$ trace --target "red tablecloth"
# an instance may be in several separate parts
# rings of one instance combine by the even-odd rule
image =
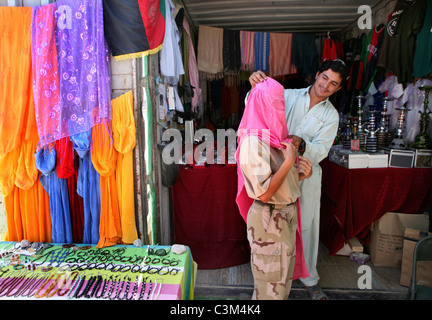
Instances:
[[[322,187],[320,225],[320,240],[329,250],[330,255],[333,255],[342,248],[347,241],[355,236],[364,244],[368,246],[370,225],[387,212],[415,213],[423,213],[427,208],[432,198],[432,168],[383,168],[349,169],[334,163],[325,158],[320,164],[322,168]]]
[[[237,176],[236,167],[227,167],[219,165],[211,165],[203,169],[193,169],[181,166],[178,179],[172,188],[174,233],[175,242],[189,246],[199,269],[216,269],[229,267],[248,262],[250,258],[250,253],[246,233],[246,225],[238,210],[235,200],[237,189]]]

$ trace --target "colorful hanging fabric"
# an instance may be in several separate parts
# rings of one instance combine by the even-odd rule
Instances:
[[[318,56],[317,49],[315,41],[315,34],[306,34],[294,33],[292,41],[293,41],[292,48],[292,62],[296,67],[302,71],[303,77],[314,76],[318,70]]]
[[[223,28],[218,28],[201,25],[199,26],[198,45],[197,51],[198,57],[198,69],[203,72],[213,74],[221,73],[223,70]]]
[[[180,39],[180,33],[174,19],[174,14],[175,8],[170,0],[165,0],[165,31],[165,36],[163,40],[163,45],[160,54],[160,71],[163,76],[167,77],[171,77],[176,80],[170,81],[170,84],[174,85],[177,84],[180,75],[184,74],[184,69],[179,45]]]
[[[92,135],[92,130],[84,132],[70,137],[70,138],[79,157],[78,175],[77,184],[77,193],[83,198],[84,218],[83,243],[93,244],[97,244],[99,240],[99,230],[101,205],[100,198],[100,179],[99,174],[95,169],[92,163],[91,158],[90,150]]]
[[[31,77],[31,39],[30,35],[31,15],[31,7],[0,7],[0,155],[10,152],[20,145],[25,139],[34,138],[37,134],[34,116],[34,104]]]
[[[184,108],[178,93],[178,84],[180,75],[184,75],[184,69],[179,45],[180,39],[180,33],[174,18],[175,7],[170,0],[165,0],[166,14],[165,36],[160,54],[160,69],[161,73],[165,78],[166,83],[172,86],[173,92],[175,96],[175,102],[176,110],[180,112],[184,112]]]
[[[39,150],[34,154],[35,158],[36,166],[41,173],[40,182],[49,196],[50,209],[51,213],[52,235],[52,241],[58,243],[73,243],[72,229],[70,215],[69,201],[67,181],[63,179],[59,179],[56,173],[56,151],[54,145],[49,145]]]
[[[20,241],[25,238],[30,241],[47,242],[51,242],[51,221],[48,195],[43,188],[39,180],[39,174],[36,168],[34,154],[38,140],[37,138],[33,140],[28,140],[1,159],[0,163],[2,179],[2,192],[3,193],[7,219],[7,232],[4,240],[9,241]]]
[[[336,45],[334,41],[330,38],[325,38],[324,41],[322,55],[322,62],[329,60],[333,60],[338,59],[338,57],[336,49]]]
[[[253,71],[254,69],[254,38],[255,32],[249,31],[240,31],[240,36],[241,58],[241,68],[242,70],[246,70]]]
[[[38,149],[64,137],[87,131],[95,125],[111,119],[110,97],[111,93],[110,82],[110,71],[108,49],[104,36],[104,30],[102,0],[62,0],[46,5],[33,8],[31,29],[32,43],[33,85],[35,97],[35,109],[37,126],[40,139]]]
[[[111,122],[95,126],[92,131],[91,160],[95,169],[100,174],[100,199],[101,207],[99,233],[99,240],[96,248],[101,248],[115,245],[121,243],[122,235],[121,221],[115,177],[115,171],[117,159],[117,152],[114,147],[111,131]]]
[[[52,233],[49,198],[41,183],[38,180],[30,189],[26,190],[17,187],[13,187],[12,193],[4,197],[4,201],[7,218],[7,232],[4,239],[6,241],[19,241],[26,239],[32,242],[52,242],[51,231]]]
[[[416,48],[415,51],[413,65],[413,77],[424,77],[432,73],[432,13],[432,0],[426,0],[426,9],[424,21],[423,26],[417,36]]]
[[[270,39],[269,62],[269,75],[273,77],[284,75],[293,74],[297,73],[297,68],[292,62],[292,39],[293,37],[292,33],[270,33]]]
[[[269,71],[269,67],[268,63],[270,46],[270,33],[262,32],[257,32],[255,33],[254,42],[255,67],[255,70],[260,70],[264,72],[268,72]]]
[[[224,72],[231,71],[236,72],[240,70],[241,64],[241,60],[240,37],[240,31],[236,30],[225,29],[223,35],[223,58]]]
[[[416,43],[418,34],[422,29],[425,18],[426,6],[426,0],[418,0],[416,1],[409,1],[410,5],[405,9],[400,17],[396,30],[397,36],[394,54],[395,58],[395,73],[398,79],[402,83],[411,83],[414,79],[412,75],[413,73],[413,65]],[[428,48],[429,52],[432,48]]]
[[[193,91],[193,95],[191,101],[191,105],[192,111],[197,112],[197,108],[202,104],[202,92],[200,87],[199,78],[199,74],[196,57],[194,48],[190,32],[189,24],[185,18],[183,21],[183,28],[187,35],[188,39],[189,54],[187,58],[189,63],[187,63],[189,72],[189,80]]]
[[[24,239],[40,242],[51,242],[51,223],[48,196],[39,181],[39,174],[36,168],[34,156],[38,139],[35,115],[32,84],[31,43],[30,27],[32,11],[32,7],[0,7],[0,190],[4,197],[7,222],[7,232],[4,240],[11,241],[20,241]]]
[[[105,36],[112,55],[118,60],[137,58],[143,55],[153,54],[161,50],[165,32],[165,0],[103,0],[103,8]]]
[[[78,165],[78,156],[74,157],[74,151],[73,144],[69,137],[66,137],[56,141],[55,147],[56,149],[56,172],[59,179],[64,179],[67,181],[69,200],[70,213],[72,228],[73,242],[79,243],[83,243],[84,216],[83,199],[77,193]]]
[[[121,218],[122,238],[122,242],[126,244],[132,244],[138,237],[135,218],[134,181],[133,158],[133,150],[136,144],[136,130],[133,109],[133,93],[130,91],[112,100],[112,109],[113,113],[112,128],[114,147],[117,152],[117,162],[115,172],[115,177],[117,189],[120,216]]]
[[[384,36],[385,32],[385,24],[377,25],[369,32],[368,39],[370,36],[370,41],[367,47],[367,54],[368,54],[363,73],[362,80],[361,91],[367,92],[373,80],[374,81],[377,70],[376,66]]]

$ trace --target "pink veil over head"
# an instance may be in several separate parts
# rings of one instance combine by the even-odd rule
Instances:
[[[257,84],[254,89],[250,92],[245,108],[243,116],[239,125],[237,134],[238,138],[238,146],[236,152],[236,162],[239,163],[239,155],[242,142],[248,135],[257,135],[264,142],[275,148],[280,148],[285,147],[280,143],[283,141],[288,141],[288,132],[285,115],[284,87],[274,79],[268,77],[267,80]],[[244,185],[244,179],[239,165],[237,166],[238,180],[238,191],[236,201],[238,205],[240,213],[246,222],[246,219],[248,211],[253,201],[247,194]]]
[[[263,142],[267,143],[274,148],[286,148],[280,142],[290,142],[285,115],[285,108],[284,89],[282,85],[274,79],[267,77],[267,80],[259,83],[250,92],[243,116],[239,125],[237,134],[238,138],[238,145],[235,156],[237,164],[238,186],[236,201],[241,215],[246,223],[248,211],[254,200],[248,196],[244,183],[244,178],[239,165],[239,154],[242,143],[247,136],[252,135],[257,135]],[[300,201],[297,201],[297,205],[298,219],[296,237],[296,261],[293,279],[304,278],[309,276],[304,260],[301,230],[301,224]]]

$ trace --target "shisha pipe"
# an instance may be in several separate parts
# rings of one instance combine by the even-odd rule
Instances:
[[[369,122],[367,128],[364,129],[367,134],[366,141],[366,151],[369,152],[373,153],[377,152],[377,139],[376,134],[379,130],[379,128],[376,128],[376,119],[375,114],[379,112],[380,111],[375,110],[376,105],[370,105],[369,108]]]
[[[397,123],[397,127],[396,134],[390,145],[393,148],[401,148],[405,147],[405,145],[403,141],[404,121],[405,123],[406,112],[412,110],[410,109],[409,109],[405,106],[404,106],[400,108],[396,108],[396,110],[400,110],[400,112]]]
[[[431,147],[431,142],[429,137],[426,132],[429,124],[429,114],[432,113],[432,112],[428,110],[429,95],[429,91],[432,90],[432,86],[420,86],[419,89],[423,91],[425,91],[424,108],[423,112],[419,111],[421,115],[420,122],[420,131],[418,135],[417,135],[414,143],[414,147],[418,149],[430,149]]]
[[[362,114],[363,116],[362,99],[365,97],[361,95],[355,96],[358,100],[357,115],[358,113],[358,122],[357,133],[361,150],[365,150],[366,148],[366,140],[365,129],[366,123],[363,123]]]
[[[377,135],[378,139],[378,147],[383,147],[390,143],[391,134],[389,130],[389,115],[387,111],[388,110],[387,106],[387,102],[390,100],[395,100],[391,97],[382,97],[381,100],[383,100],[383,106],[380,119],[380,123],[379,130]]]

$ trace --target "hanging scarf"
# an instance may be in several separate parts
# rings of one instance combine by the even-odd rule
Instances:
[[[33,93],[31,79],[31,39],[29,31],[31,23],[31,7],[0,7],[0,155],[4,155],[18,147],[26,139],[34,139],[37,135],[36,124],[34,114],[34,108]]]
[[[69,196],[71,223],[72,221],[73,239],[74,242],[82,243],[84,223],[84,213],[82,197],[78,196],[77,192],[78,164],[78,155],[75,159],[74,154],[73,144],[69,137],[67,137],[57,140],[55,145],[57,156],[56,171],[58,178],[67,180]]]
[[[225,29],[223,33],[223,59],[224,71],[233,71],[238,72],[241,66],[241,61],[240,38],[240,31],[234,30]]]
[[[117,159],[117,165],[115,171],[119,208],[121,218],[122,238],[122,242],[128,244],[133,243],[138,237],[135,218],[134,191],[133,150],[136,144],[136,132],[135,121],[133,111],[133,94],[131,90],[112,100],[113,119],[112,124],[113,137],[115,150],[118,152]]]
[[[192,112],[198,112],[197,107],[202,104],[202,92],[200,87],[199,74],[198,70],[196,57],[194,48],[190,32],[189,24],[185,18],[183,21],[183,28],[187,35],[189,47],[189,56],[187,57],[188,61],[188,66],[187,70],[189,70],[189,78],[190,84],[193,89],[193,94],[191,102]]]
[[[111,118],[110,97],[111,93],[110,82],[110,71],[108,50],[104,37],[102,0],[61,0],[54,3],[33,8],[31,29],[32,43],[33,87],[35,98],[35,110],[37,127],[40,139],[38,149],[48,144],[64,137],[87,131],[95,125]]]
[[[40,181],[49,196],[52,230],[52,241],[58,243],[73,243],[72,229],[70,217],[69,201],[67,181],[64,179],[58,179],[56,172],[56,151],[54,146],[50,145],[41,149],[35,153],[35,158],[36,166],[41,173]]]
[[[198,46],[197,50],[198,54],[198,69],[203,72],[213,74],[219,73],[223,71],[223,35],[224,29],[220,28],[205,26],[200,24],[199,29]]]
[[[293,34],[289,33],[270,33],[269,65],[269,75],[273,77],[284,75],[294,74],[297,73],[297,68],[292,62],[292,42]],[[281,53],[285,56],[281,59]]]
[[[257,32],[255,33],[254,42],[255,67],[255,70],[260,70],[264,72],[268,72],[269,70],[268,59],[269,61],[270,39],[270,33],[262,32]]]
[[[105,36],[112,54],[116,60],[121,60],[140,57],[144,54],[154,54],[161,50],[165,32],[165,0],[103,0],[103,8]]]
[[[77,193],[83,198],[84,218],[83,243],[93,244],[97,244],[99,240],[99,228],[101,204],[100,201],[100,179],[99,174],[94,167],[91,160],[90,148],[91,142],[92,130],[87,131],[70,137],[70,138],[74,145],[74,149],[77,153],[79,157],[78,175],[77,184]]]
[[[251,71],[254,70],[254,40],[255,32],[245,31],[240,31],[241,54],[241,69],[243,70],[247,70]]]
[[[284,90],[283,86],[269,76],[266,81],[258,83],[250,93],[241,122],[238,129],[238,145],[235,156],[237,161],[238,189],[236,200],[241,215],[246,222],[247,216],[250,207],[254,201],[248,195],[244,183],[244,178],[239,165],[239,156],[242,143],[247,136],[252,135],[257,135],[263,142],[268,144],[274,148],[286,148],[280,143],[285,141],[290,143],[285,115],[285,109]],[[296,261],[294,270],[293,279],[309,277],[309,274],[304,259],[303,249],[300,201],[297,201],[297,213],[298,219],[296,233]]]

